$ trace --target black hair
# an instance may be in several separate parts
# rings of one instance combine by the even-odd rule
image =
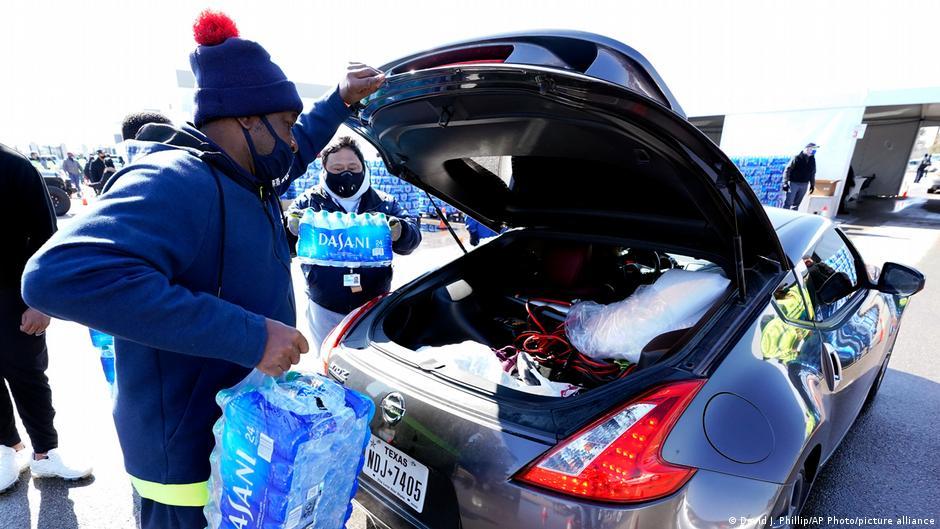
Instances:
[[[354,152],[364,167],[366,166],[364,156],[354,138],[348,136],[341,137],[335,142],[324,149],[321,153],[321,162],[323,167],[326,167],[329,155],[337,152],[342,149],[349,149]]]
[[[134,139],[142,127],[151,123],[172,124],[171,120],[162,114],[151,111],[143,111],[129,114],[122,120],[122,136],[124,140]]]

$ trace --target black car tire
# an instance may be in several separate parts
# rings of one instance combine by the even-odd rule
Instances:
[[[54,209],[56,215],[59,216],[65,215],[69,210],[71,206],[71,201],[68,193],[63,189],[55,187],[49,187],[48,190]]]
[[[862,413],[867,413],[871,408],[876,398],[885,375],[891,356],[890,352],[886,357],[876,378],[871,387],[862,409]]]
[[[796,523],[788,523],[797,519],[803,508],[808,498],[812,483],[807,479],[805,469],[801,469],[790,490],[790,497],[785,511],[780,518],[775,518],[767,525],[774,529],[795,529],[801,526]]]

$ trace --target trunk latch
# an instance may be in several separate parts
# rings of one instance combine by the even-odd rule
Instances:
[[[437,124],[441,127],[446,127],[449,123],[454,113],[453,106],[448,105],[443,107]]]
[[[544,95],[555,91],[556,82],[550,77],[543,75],[537,75],[535,79],[539,86],[540,95]]]

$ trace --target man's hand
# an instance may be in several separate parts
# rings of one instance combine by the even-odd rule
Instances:
[[[815,190],[815,188],[816,187],[812,186],[810,188],[810,194],[813,194]]]
[[[364,64],[356,62],[351,62],[347,68],[347,74],[340,83],[339,88],[340,95],[345,103],[350,106],[375,92],[385,82],[385,74],[375,69]]]
[[[393,242],[398,241],[401,236],[402,232],[402,227],[401,222],[398,218],[393,216],[389,216],[388,220],[388,224],[391,231],[391,239]]]
[[[39,336],[43,334],[50,323],[50,317],[32,308],[28,308],[22,315],[20,328],[21,332],[31,335]]]
[[[301,354],[307,353],[309,349],[308,342],[298,330],[271,319],[266,319],[267,338],[262,359],[256,367],[259,371],[275,377],[280,376],[290,369],[291,365],[299,364]]]
[[[790,188],[790,183],[785,181],[782,186],[782,191],[787,192],[789,192]]]

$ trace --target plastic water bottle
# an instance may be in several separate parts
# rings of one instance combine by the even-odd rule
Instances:
[[[361,250],[361,262],[366,263],[373,261],[377,241],[376,237],[375,224],[376,215],[372,213],[367,213],[362,216],[359,235],[364,244]]]
[[[313,240],[315,229],[315,223],[316,215],[311,209],[307,209],[304,213],[300,221],[297,246],[297,254],[299,258],[311,258],[314,250],[313,245]]]
[[[348,220],[347,216],[338,212],[331,212],[329,216],[330,216],[330,229],[335,232],[339,231],[344,230],[348,227]]]
[[[348,227],[349,227],[347,215],[335,211],[330,214],[329,248],[330,254],[330,261],[336,266],[347,266],[346,254],[342,245],[342,238],[346,233]]]
[[[105,378],[112,390],[116,379],[115,376],[115,359],[113,345],[106,345],[101,348],[100,359]]]
[[[313,242],[313,254],[318,263],[328,259],[328,252],[326,247],[321,246],[321,241],[328,240],[330,232],[330,226],[329,213],[321,210],[317,215],[316,220],[316,224],[315,237],[318,239]]]
[[[390,264],[392,259],[392,251],[391,230],[388,224],[388,217],[383,213],[378,213],[373,221],[373,245],[372,256],[377,266],[384,266]]]
[[[113,345],[114,341],[112,336],[97,330],[89,328],[89,332],[91,340],[93,346],[100,349],[107,345]]]
[[[361,249],[358,244],[361,240],[362,230],[362,221],[364,216],[352,212],[344,215],[346,227],[342,239],[342,247],[344,260],[348,266],[352,266],[361,261]]]

